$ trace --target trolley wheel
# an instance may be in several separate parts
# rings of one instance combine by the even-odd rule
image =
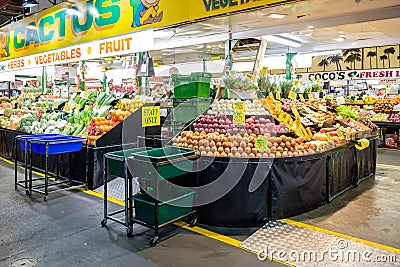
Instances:
[[[197,218],[196,218],[190,221],[190,227],[194,227],[197,223]]]
[[[155,238],[151,239],[150,243],[149,243],[151,247],[155,247],[157,245],[158,241],[158,237],[153,237]]]
[[[104,218],[101,222],[101,226],[104,227],[105,227],[107,223],[107,219]]]
[[[129,237],[133,237],[133,228],[132,227],[128,227],[126,231],[127,232],[127,236]]]
[[[44,198],[45,203],[48,199],[48,196],[46,195]]]

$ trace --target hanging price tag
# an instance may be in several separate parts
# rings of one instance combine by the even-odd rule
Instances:
[[[281,99],[281,95],[280,92],[277,92],[276,95],[276,99],[279,100]]]
[[[329,133],[326,133],[325,135],[328,142],[330,143],[334,143],[333,139],[332,138]]]
[[[245,114],[242,112],[235,112],[233,115],[233,123],[236,125],[245,125]]]
[[[78,105],[76,105],[75,108],[76,111],[79,111],[80,110],[80,106]]]
[[[256,138],[255,143],[255,147],[257,150],[264,151],[268,148],[268,142],[267,138],[262,138],[263,137],[259,138]]]
[[[243,102],[235,102],[234,105],[234,110],[237,112],[244,112],[245,110],[245,103]]]
[[[300,117],[300,115],[297,109],[298,108],[292,107],[292,109],[291,109],[294,116],[297,117],[297,116]]]
[[[295,92],[291,91],[290,90],[288,97],[289,99],[296,100],[297,98],[297,94]]]
[[[301,102],[305,102],[304,95],[303,94],[299,94],[299,97]]]
[[[54,106],[53,104],[54,109],[58,109],[59,103],[58,101],[54,101]]]
[[[269,95],[273,100],[275,100],[274,96],[272,92],[270,92]]]
[[[41,103],[40,105],[40,109],[43,110],[45,110],[45,107],[44,103]]]
[[[311,93],[308,93],[308,98],[309,100],[313,100],[313,97]]]
[[[279,113],[281,110],[281,104],[278,100],[275,105],[276,105],[276,109],[278,110]]]
[[[267,67],[264,66],[261,71],[261,75],[266,76],[267,72]]]

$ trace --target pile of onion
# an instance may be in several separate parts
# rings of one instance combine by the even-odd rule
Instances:
[[[314,154],[320,152],[316,144],[304,141],[301,137],[297,139],[283,135],[279,137],[272,136],[268,133],[263,135],[249,134],[221,134],[217,132],[211,133],[201,132],[183,131],[179,137],[172,138],[173,146],[177,146],[197,150],[197,155],[215,157],[248,158],[271,158],[292,157],[305,156]],[[256,138],[266,138],[268,146],[263,152],[255,148]]]

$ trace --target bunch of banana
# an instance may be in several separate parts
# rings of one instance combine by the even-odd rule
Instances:
[[[368,147],[369,147],[369,140],[365,139],[360,139],[356,141],[357,143],[356,142],[355,146],[357,150],[362,150]]]

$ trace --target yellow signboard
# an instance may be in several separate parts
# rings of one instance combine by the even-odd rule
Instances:
[[[281,99],[281,94],[282,93],[278,92],[276,94],[276,99],[279,100]]]
[[[126,34],[147,29],[157,29],[203,18],[249,9],[279,2],[284,0],[159,0],[154,1],[138,0],[90,0],[76,3],[64,2],[9,25],[3,28],[4,32],[0,39],[1,50],[0,55],[0,60],[8,60],[67,47],[92,41]],[[103,53],[121,51],[127,44],[120,42],[114,42],[106,45]],[[73,56],[79,58],[80,51],[74,51],[75,55],[70,51],[64,53],[62,57]],[[11,63],[18,68],[24,67],[25,62],[16,61]],[[135,43],[142,40],[134,40]]]
[[[303,94],[299,94],[299,97],[301,102],[305,102],[305,99]]]
[[[242,112],[235,112],[233,115],[233,123],[236,125],[244,125],[245,123],[245,114]]]
[[[244,112],[245,110],[245,103],[243,102],[235,102],[234,105],[234,110],[237,112]]]
[[[159,126],[160,124],[160,106],[152,106],[148,107],[142,107],[142,127]]]
[[[255,143],[255,147],[257,150],[264,151],[268,148],[268,142],[267,138],[262,138],[263,137],[259,138],[256,138]]]

